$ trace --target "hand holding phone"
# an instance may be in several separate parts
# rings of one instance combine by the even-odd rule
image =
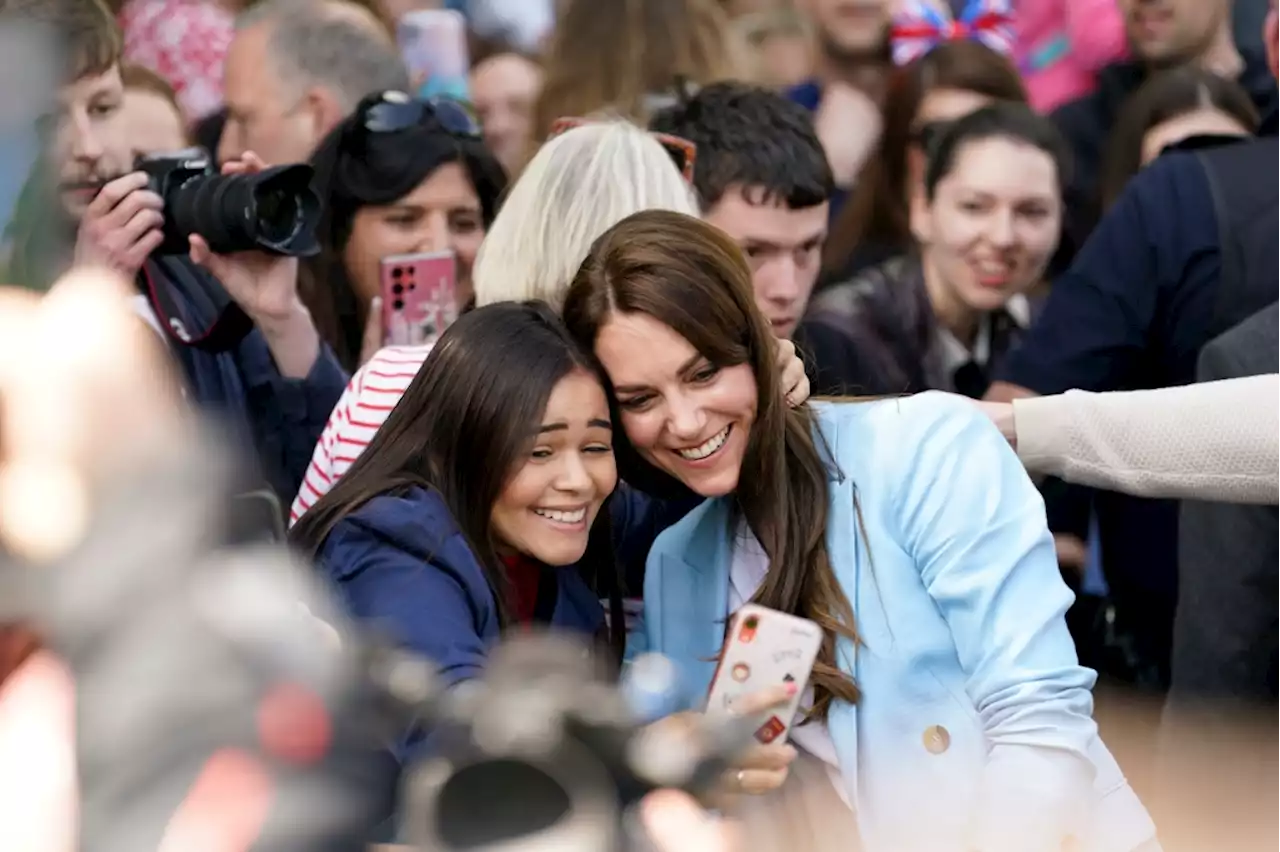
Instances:
[[[384,345],[401,346],[416,346],[434,342],[457,317],[456,288],[456,262],[452,252],[431,253],[387,256],[380,261]]]
[[[822,629],[814,622],[753,604],[746,604],[734,616],[710,694],[707,712],[758,712],[772,705],[776,708],[757,732],[756,738],[761,744],[785,743],[822,642]]]

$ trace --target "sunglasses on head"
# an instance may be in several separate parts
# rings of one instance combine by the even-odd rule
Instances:
[[[433,120],[448,133],[459,138],[476,139],[481,135],[479,124],[467,106],[459,101],[441,96],[424,99],[415,98],[399,91],[387,91],[363,107],[359,125],[367,132],[375,134],[399,132],[419,125],[429,118]]]
[[[649,132],[650,136],[662,146],[686,181],[691,183],[696,159],[696,145],[689,140],[663,133]],[[597,123],[589,119],[566,117],[557,119],[553,124],[548,139],[554,138],[572,129]]]

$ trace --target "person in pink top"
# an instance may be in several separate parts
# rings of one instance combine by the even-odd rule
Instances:
[[[222,104],[222,67],[234,30],[234,16],[240,4],[237,0],[127,0],[120,9],[118,17],[124,34],[123,54],[125,59],[153,70],[173,86],[186,119],[193,122],[219,109]]]
[[[1128,54],[1123,18],[1115,0],[1015,0],[1016,24],[1014,59],[1023,77],[1031,105],[1039,111],[1046,113],[1093,91],[1097,72]]]

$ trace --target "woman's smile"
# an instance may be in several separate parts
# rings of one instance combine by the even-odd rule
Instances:
[[[713,460],[716,454],[725,446],[732,431],[732,424],[731,423],[707,440],[693,447],[676,449],[673,451],[686,462],[693,464],[704,464]]]
[[[574,507],[534,507],[531,511],[549,524],[552,528],[567,532],[580,532],[586,529],[588,512],[588,507],[585,503]]]

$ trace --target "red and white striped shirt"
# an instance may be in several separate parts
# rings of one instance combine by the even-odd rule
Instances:
[[[321,435],[299,492],[291,506],[290,527],[331,488],[334,482],[346,472],[370,442],[409,386],[431,349],[431,345],[390,347],[382,349],[355,373],[335,407]]]

